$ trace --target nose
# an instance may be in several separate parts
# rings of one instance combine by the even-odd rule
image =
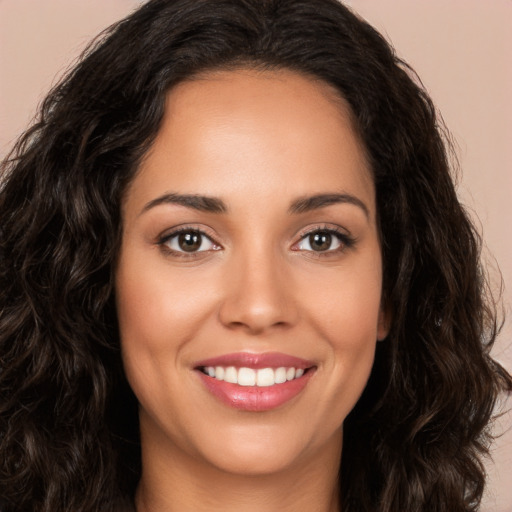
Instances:
[[[231,329],[239,329],[250,334],[261,334],[274,329],[287,329],[296,323],[298,319],[298,313],[292,277],[278,257],[270,257],[250,255],[240,255],[236,261],[230,262],[226,277],[227,286],[223,301],[220,308],[219,315],[221,323]]]

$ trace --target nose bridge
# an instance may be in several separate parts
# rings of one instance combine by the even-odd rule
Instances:
[[[242,327],[253,333],[259,333],[271,327],[291,325],[296,319],[291,283],[287,271],[286,258],[268,244],[254,244],[250,249],[235,251],[227,269],[227,291],[220,312],[222,322],[231,327]]]

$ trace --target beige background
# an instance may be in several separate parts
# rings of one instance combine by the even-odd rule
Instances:
[[[384,33],[394,43],[398,53],[414,66],[441,111],[458,144],[458,155],[464,173],[458,192],[463,201],[480,219],[489,251],[499,263],[506,287],[504,299],[510,316],[512,299],[512,93],[512,0],[354,0],[346,2]],[[27,126],[44,94],[76,57],[85,44],[103,28],[136,8],[141,0],[0,0],[0,157],[4,156],[19,133]],[[507,414],[497,424],[496,431],[504,434],[496,441],[493,451],[494,463],[488,463],[490,482],[483,509],[487,512],[512,512],[512,414]],[[507,323],[494,352],[495,356],[512,371],[512,318]]]

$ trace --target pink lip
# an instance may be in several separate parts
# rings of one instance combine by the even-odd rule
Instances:
[[[291,367],[305,369],[315,366],[314,362],[285,354],[272,352],[260,353],[238,352],[240,353],[231,353],[201,361],[195,364],[195,368],[211,366],[219,366],[228,367],[226,366],[245,367],[255,369],[268,368]]]
[[[316,370],[316,366],[313,362],[280,353],[266,353],[262,354],[246,353],[235,353],[200,361],[194,368],[209,392],[228,406],[241,410],[257,412],[267,411],[282,406],[300,393],[305,387]],[[216,379],[205,374],[201,369],[208,366],[226,366],[244,367],[256,369],[265,368],[293,367],[308,370],[300,377],[287,382],[266,387],[250,386],[242,386]]]

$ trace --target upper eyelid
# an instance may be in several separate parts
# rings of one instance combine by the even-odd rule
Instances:
[[[332,224],[321,224],[323,225],[318,225],[307,227],[299,231],[295,236],[300,240],[313,233],[318,232],[327,232],[336,234],[342,236],[351,237],[350,232],[343,227]]]
[[[162,231],[157,237],[157,241],[161,242],[162,241],[168,240],[182,233],[187,232],[195,232],[200,234],[208,238],[216,244],[221,245],[217,240],[215,235],[209,232],[211,228],[207,229],[203,227],[199,227],[192,224],[184,224]]]

